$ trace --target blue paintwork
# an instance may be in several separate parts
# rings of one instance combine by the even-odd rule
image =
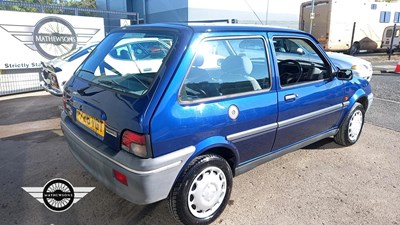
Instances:
[[[270,63],[272,82],[272,88],[268,91],[261,91],[245,95],[214,100],[209,100],[201,103],[189,104],[180,103],[178,99],[178,92],[199,45],[203,38],[221,36],[255,35],[265,37],[270,62],[276,62],[272,39],[274,35],[306,37],[316,44],[318,42],[313,37],[301,31],[279,28],[272,28],[261,26],[222,26],[218,25],[202,26],[190,26],[179,24],[154,24],[121,28],[114,32],[119,32],[132,29],[167,29],[176,31],[179,35],[178,40],[168,59],[164,63],[153,85],[145,95],[139,98],[131,95],[95,85],[78,78],[71,79],[65,86],[65,90],[69,103],[75,108],[81,108],[86,112],[100,119],[105,119],[108,126],[114,129],[119,135],[115,138],[106,133],[103,141],[117,152],[120,151],[120,134],[127,129],[150,136],[153,158],[193,145],[197,148],[192,158],[210,149],[217,148],[222,148],[232,152],[236,157],[236,166],[248,162],[261,156],[284,148],[307,139],[311,136],[339,127],[347,112],[358,99],[372,92],[368,82],[355,76],[351,81],[342,81],[334,77],[330,80],[281,89],[279,85],[278,68],[276,63]],[[265,125],[272,124],[338,104],[343,103],[343,96],[349,96],[350,104],[346,109],[337,111],[312,119],[233,141],[227,141],[226,136]],[[230,105],[235,105],[241,110],[238,119],[232,121],[228,116],[228,109]],[[298,94],[299,96],[295,101],[287,102],[283,99],[286,94]],[[331,65],[333,64],[320,47],[321,53]],[[86,87],[83,95],[76,91]],[[332,67],[332,72],[337,70]]]

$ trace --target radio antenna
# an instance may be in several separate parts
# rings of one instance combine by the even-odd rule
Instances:
[[[253,13],[257,18],[259,22],[263,25],[265,25],[263,23],[257,14],[249,4],[246,0],[243,0],[251,10]]]

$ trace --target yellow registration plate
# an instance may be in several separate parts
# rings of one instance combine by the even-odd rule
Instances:
[[[105,125],[104,121],[100,120],[89,115],[79,110],[77,110],[76,113],[76,120],[83,124],[87,127],[92,130],[99,135],[103,137],[104,137],[105,131]]]

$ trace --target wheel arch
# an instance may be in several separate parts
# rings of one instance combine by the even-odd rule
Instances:
[[[369,103],[368,97],[364,95],[360,97],[355,101],[363,105],[365,111],[367,111]]]
[[[213,154],[217,155],[225,159],[228,163],[231,168],[233,176],[235,176],[235,169],[238,164],[238,157],[236,151],[234,151],[226,147],[218,146],[220,147],[214,147],[206,150],[199,155]]]
[[[214,136],[216,137],[211,137],[204,140],[195,145],[196,151],[192,155],[187,161],[180,172],[179,176],[185,171],[190,163],[197,157],[203,155],[209,154],[213,154],[217,155],[221,157],[227,161],[232,171],[233,176],[235,176],[235,168],[239,163],[240,159],[238,151],[235,146],[224,137],[220,136]]]

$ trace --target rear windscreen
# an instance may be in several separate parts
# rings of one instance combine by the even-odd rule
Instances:
[[[77,71],[77,76],[94,83],[113,89],[141,96],[145,94],[152,84],[165,58],[168,54],[172,46],[175,42],[176,38],[172,33],[148,31],[144,32],[132,32],[127,31],[109,34],[103,42],[102,41],[85,62]]]

